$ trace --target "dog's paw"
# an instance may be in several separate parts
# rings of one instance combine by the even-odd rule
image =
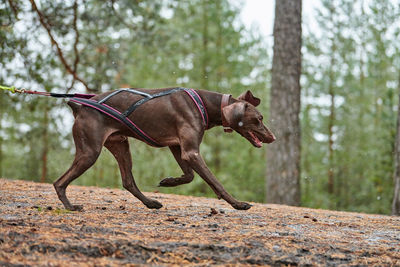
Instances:
[[[174,177],[169,177],[165,178],[159,182],[159,187],[173,187],[189,183],[193,180],[194,177],[190,175],[187,176],[183,175],[181,177],[173,178]]]
[[[232,207],[238,210],[247,210],[251,208],[252,206],[252,205],[245,202],[237,202],[239,203],[232,204]]]
[[[155,200],[152,200],[147,203],[145,203],[146,207],[150,209],[160,209],[163,205],[159,202]]]
[[[83,205],[72,205],[72,206],[67,208],[67,210],[74,211],[83,211]]]
[[[171,187],[176,185],[176,183],[175,178],[169,177],[167,177],[160,181],[158,186],[161,187]]]

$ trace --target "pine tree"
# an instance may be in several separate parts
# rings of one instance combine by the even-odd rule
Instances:
[[[397,119],[396,140],[395,150],[394,155],[395,164],[394,179],[394,186],[392,206],[392,215],[395,215],[400,216],[400,73],[399,71],[398,88],[398,93],[399,101]]]
[[[300,205],[301,198],[300,189],[300,123],[299,119],[300,107],[300,84],[301,62],[301,1],[282,0],[276,1],[274,31],[274,50],[272,70],[272,77],[270,107],[270,118],[273,122],[272,127],[272,131],[277,135],[277,141],[270,145],[267,154],[267,167],[266,200],[271,203],[279,203],[291,205]]]

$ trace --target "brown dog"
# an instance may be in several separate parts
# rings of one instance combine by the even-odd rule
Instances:
[[[194,177],[193,170],[200,175],[216,194],[219,199],[223,198],[236,209],[247,210],[252,206],[247,203],[240,202],[231,196],[223,187],[208,168],[199,152],[199,148],[205,130],[223,124],[236,131],[256,147],[261,147],[263,143],[272,143],[276,138],[262,122],[263,117],[255,107],[260,103],[259,99],[254,97],[250,91],[245,92],[236,99],[228,95],[202,90],[192,90],[200,97],[207,115],[207,127],[203,123],[204,117],[194,100],[182,91],[178,91],[152,99],[139,107],[127,117],[144,132],[161,146],[168,146],[182,170],[184,174],[178,178],[165,178],[160,182],[160,186],[175,186],[191,182]],[[73,128],[73,136],[76,148],[76,154],[72,166],[53,184],[59,198],[68,210],[81,210],[82,206],[72,205],[66,197],[66,187],[94,164],[104,146],[112,153],[118,162],[122,178],[123,186],[149,208],[161,208],[162,204],[143,195],[136,185],[131,171],[132,165],[130,150],[127,136],[142,139],[130,130],[127,126],[109,116],[106,116],[94,108],[69,102],[75,117]],[[134,103],[141,100],[143,96],[124,91],[111,97],[106,98],[114,92],[108,92],[95,96],[89,100],[98,101],[107,98],[107,105],[117,112],[122,112],[130,107]],[[139,89],[148,94],[159,94],[172,89],[159,89],[149,90]]]

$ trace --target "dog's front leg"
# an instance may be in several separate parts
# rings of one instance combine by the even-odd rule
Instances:
[[[202,178],[213,190],[219,198],[226,200],[233,208],[240,210],[245,210],[250,209],[251,205],[245,202],[241,202],[232,197],[224,188],[208,168],[206,164],[200,154],[198,147],[192,145],[184,144],[182,148],[182,156],[181,154],[182,159],[189,163],[189,164]]]

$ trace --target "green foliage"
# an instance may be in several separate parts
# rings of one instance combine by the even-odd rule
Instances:
[[[306,54],[310,57],[305,57],[304,68],[305,84],[302,125],[304,134],[303,141],[303,188],[307,191],[303,200],[305,205],[320,208],[329,208],[380,213],[390,213],[390,205],[393,192],[393,155],[395,135],[397,101],[395,92],[398,85],[398,75],[399,65],[393,64],[398,56],[395,49],[398,34],[394,31],[399,22],[398,15],[400,10],[390,1],[368,2],[343,0],[341,1],[324,1],[317,17],[321,31],[318,36],[314,33],[308,32],[305,39]],[[336,99],[334,108],[335,116],[333,123],[333,160],[329,163],[328,152],[328,123],[331,119],[328,87],[329,77],[333,77],[333,91]],[[334,175],[334,194],[327,194],[327,184],[329,167]],[[315,101],[317,97],[321,101]]]

